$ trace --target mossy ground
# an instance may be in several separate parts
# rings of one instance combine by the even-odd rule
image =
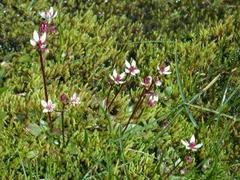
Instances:
[[[0,70],[0,168],[0,179],[128,179],[240,179],[240,127],[239,120],[240,86],[239,82],[240,48],[240,16],[239,1],[230,0],[198,1],[132,0],[84,1],[27,1],[3,0],[0,4],[0,61],[6,63]],[[164,88],[157,89],[161,101],[153,108],[146,108],[139,119],[134,119],[129,129],[124,135],[119,133],[130,115],[129,107],[141,91],[138,86],[139,78],[135,78],[114,103],[115,109],[112,116],[106,115],[100,104],[107,95],[109,76],[114,68],[123,69],[125,59],[135,58],[141,71],[141,77],[155,71],[157,64],[167,63],[171,65],[172,74],[164,80]],[[66,113],[66,129],[67,147],[61,148],[60,119],[56,112],[53,116],[55,123],[55,131],[51,133],[45,124],[47,117],[43,112],[40,102],[44,97],[43,85],[40,70],[38,55],[29,43],[33,30],[38,28],[40,18],[38,12],[49,8],[51,5],[59,12],[56,20],[57,32],[49,41],[49,52],[46,58],[46,68],[49,93],[52,100],[57,102],[62,91],[71,94],[76,91],[80,95],[81,104]],[[203,142],[203,147],[191,155],[194,160],[190,165],[183,160],[187,152],[180,139],[189,139],[192,134],[196,135],[198,142]],[[181,175],[179,170],[187,169],[186,175]]]

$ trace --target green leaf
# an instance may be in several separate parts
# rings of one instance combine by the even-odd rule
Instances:
[[[171,96],[173,91],[171,86],[167,87],[166,87],[165,91],[164,91],[166,96]]]
[[[39,152],[37,151],[31,151],[27,153],[27,158],[29,158],[29,159],[37,157]]]
[[[34,123],[32,123],[28,125],[27,129],[31,134],[35,136],[39,136],[41,134],[42,130],[42,128],[36,124]]]

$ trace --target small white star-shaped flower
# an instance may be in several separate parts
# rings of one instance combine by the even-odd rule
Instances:
[[[33,39],[30,40],[30,42],[33,47],[38,46],[38,48],[43,49],[47,46],[44,44],[46,40],[46,32],[44,32],[40,37],[39,34],[36,30],[34,30],[33,35]]]
[[[141,81],[141,85],[146,86],[144,87],[149,87],[152,83],[152,77],[151,76],[148,76],[144,77],[145,78]]]
[[[200,148],[204,145],[202,143],[198,144],[197,145],[195,137],[196,136],[192,135],[190,141],[189,142],[184,140],[181,140],[181,142],[185,147],[187,150],[196,151],[198,151],[196,150]]]
[[[125,78],[126,74],[124,72],[120,74],[117,73],[116,69],[113,70],[113,75],[109,75],[112,80],[113,80],[115,84],[120,85],[118,84],[123,84],[125,81],[122,80]]]
[[[80,99],[75,92],[70,99],[71,102],[73,106],[74,106],[80,103]]]
[[[160,87],[162,85],[162,81],[158,80],[156,80],[155,83],[156,86]]]
[[[140,73],[140,71],[137,67],[136,65],[136,61],[133,59],[132,58],[131,65],[126,59],[125,64],[126,66],[125,71],[127,74],[131,74],[131,75],[135,76],[135,75]]]
[[[43,110],[44,113],[51,112],[53,112],[55,108],[55,104],[53,104],[51,100],[47,100],[49,101],[47,102],[44,100],[42,100],[41,103],[44,109]]]
[[[51,23],[52,19],[56,17],[57,15],[57,11],[54,12],[53,7],[49,7],[51,8],[47,11],[45,12],[40,12],[39,15],[44,19],[48,21],[48,23]]]
[[[154,93],[150,95],[147,102],[150,107],[151,107],[155,106],[159,99],[158,95]]]
[[[166,75],[171,74],[170,70],[170,66],[158,66],[157,69],[160,75]]]

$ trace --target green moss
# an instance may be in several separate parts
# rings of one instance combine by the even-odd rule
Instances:
[[[0,158],[0,178],[16,179],[122,179],[230,179],[239,178],[239,88],[239,28],[240,30],[238,1],[168,1],[125,0],[121,1],[112,0],[106,1],[52,1],[23,1],[7,1],[0,2],[0,61],[5,63],[0,70]],[[63,91],[70,95],[77,91],[81,99],[81,104],[75,108],[67,110],[65,120],[67,145],[62,149],[61,129],[61,119],[58,112],[53,114],[55,130],[51,133],[47,126],[40,122],[47,122],[47,117],[43,114],[40,102],[44,97],[42,79],[37,52],[31,46],[29,41],[40,20],[38,12],[52,6],[58,10],[56,34],[48,40],[49,52],[46,58],[46,67],[47,81],[50,97],[55,102],[59,102],[59,97]],[[157,64],[170,63],[172,74],[163,80],[164,86],[157,90],[161,100],[155,108],[145,108],[140,118],[133,118],[126,134],[119,134],[120,129],[126,124],[131,113],[130,110],[141,91],[138,85],[140,78],[155,72]],[[114,68],[120,70],[124,68],[124,60],[135,58],[142,74],[131,81],[130,85],[115,99],[113,112],[107,115],[100,105],[107,95],[109,85],[109,75]],[[203,147],[191,155],[195,161],[190,165],[183,160],[187,152],[181,143],[181,139],[189,139],[192,134],[196,135],[198,142],[203,142]],[[178,58],[178,68],[180,79],[176,77],[176,54]],[[194,127],[189,114],[191,114],[199,127]],[[187,175],[181,175],[180,170],[187,167]],[[181,162],[176,168],[175,164],[180,158]],[[180,86],[184,94],[180,93]],[[193,105],[184,104],[184,101]],[[190,112],[186,112],[185,106]]]

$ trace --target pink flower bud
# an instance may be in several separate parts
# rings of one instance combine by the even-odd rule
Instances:
[[[68,97],[67,94],[63,93],[60,97],[60,101],[65,105],[67,105],[68,101]]]
[[[39,28],[41,33],[42,33],[46,32],[47,34],[48,30],[48,23],[45,21],[44,21],[40,23],[40,27]]]

